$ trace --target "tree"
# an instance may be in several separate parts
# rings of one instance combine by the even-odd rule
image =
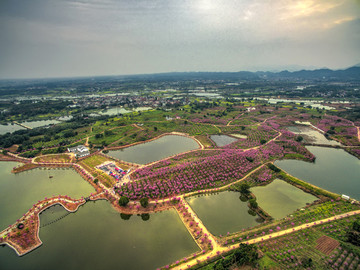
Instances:
[[[268,164],[269,169],[273,170],[275,172],[280,172],[281,170],[277,167],[274,165],[270,163],[271,164]]]
[[[303,137],[301,136],[297,136],[295,140],[298,142],[299,142],[303,141]]]
[[[148,198],[144,197],[145,198],[141,198],[140,201],[141,206],[145,208],[148,206],[149,202],[148,203]]]
[[[146,221],[150,219],[150,214],[146,213],[142,214],[141,213],[141,217],[143,221]]]
[[[255,160],[251,157],[246,157],[246,158],[249,162],[253,162]]]
[[[98,139],[103,137],[103,134],[99,133],[95,135],[95,138]]]
[[[251,245],[241,243],[239,246],[239,249],[235,250],[234,254],[233,255],[235,262],[240,266],[248,263],[253,265],[258,259],[258,255],[256,246],[253,244],[249,244]]]
[[[304,257],[303,259],[302,257],[301,263],[302,261],[302,266],[305,268],[311,267],[313,263],[311,258]]]
[[[257,203],[255,198],[253,198],[249,200],[250,207],[254,209],[258,208],[258,203]]]
[[[121,196],[121,198],[119,200],[119,205],[122,206],[126,206],[129,202],[129,198],[125,196]]]
[[[240,193],[244,194],[248,194],[250,193],[249,188],[250,190],[250,185],[247,183],[243,183],[241,184],[239,190],[240,188]]]
[[[121,219],[125,220],[129,220],[131,218],[132,214],[128,214],[120,213],[120,215]]]

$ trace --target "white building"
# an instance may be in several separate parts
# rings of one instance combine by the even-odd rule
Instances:
[[[89,149],[83,145],[78,145],[80,146],[76,146],[74,147],[68,148],[68,151],[75,154],[76,157],[83,157],[89,155],[90,155]]]

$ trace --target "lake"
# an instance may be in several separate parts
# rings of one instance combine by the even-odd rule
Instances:
[[[286,128],[292,132],[296,134],[301,135],[304,137],[304,141],[308,143],[322,144],[327,145],[341,145],[340,143],[334,140],[328,140],[324,135],[317,131],[309,127],[303,126],[290,126]]]
[[[12,168],[19,164],[15,162],[0,162],[0,203],[1,207],[0,214],[0,230],[4,229],[8,226],[12,224],[32,207],[35,202],[54,195],[67,195],[75,199],[87,196],[93,192],[95,192],[94,188],[88,183],[73,169],[35,169],[15,174],[11,173]],[[48,177],[52,175],[52,179]]]
[[[341,149],[328,148],[324,147],[307,146],[306,148],[316,156],[315,164],[297,160],[286,160],[276,161],[275,165],[286,171],[290,174],[305,181],[332,192],[340,194],[345,194],[360,201],[360,160]]]
[[[216,194],[212,194],[204,196],[187,197],[186,200],[203,223],[212,234],[219,236],[220,234],[224,235],[228,232],[233,233],[249,227],[252,227],[257,225],[261,219],[258,215],[253,216],[248,213],[249,209],[246,202],[242,202],[240,199],[240,193],[236,192],[223,192]]]
[[[229,144],[233,142],[237,141],[237,139],[226,135],[211,135],[210,138],[212,140],[215,142],[216,146],[221,147]]]
[[[312,203],[314,201],[318,198],[297,188],[282,180],[276,179],[266,186],[262,186],[251,188],[251,192],[255,195],[259,206],[270,215],[275,219],[279,219],[283,218],[292,213],[296,210],[303,207],[308,203]]]
[[[114,210],[108,202],[104,201],[88,202],[75,213],[72,213],[57,221],[40,229],[40,235],[43,245],[23,257],[18,257],[14,251],[8,247],[0,249],[0,270],[36,270],[41,269],[64,270],[73,270],[84,269],[88,270],[109,269],[155,269],[190,255],[200,250],[184,226],[175,210],[170,210],[159,213],[151,214],[149,219],[145,221],[139,216],[131,216],[129,220],[122,219],[119,213]],[[47,224],[51,220],[55,220],[58,216],[66,213],[61,206],[56,206],[46,210],[41,216],[41,224]]]
[[[155,161],[163,159],[170,156],[191,150],[199,148],[199,146],[196,141],[190,138],[182,136],[174,135],[167,135],[155,140],[141,144],[136,145],[131,147],[125,148],[119,150],[109,151],[108,155],[124,161],[132,162],[140,164],[146,164]]]

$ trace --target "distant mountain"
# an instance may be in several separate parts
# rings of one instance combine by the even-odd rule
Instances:
[[[95,84],[112,82],[129,81],[141,81],[145,82],[164,81],[184,81],[197,80],[238,81],[252,81],[275,80],[285,80],[320,81],[339,81],[343,82],[354,81],[360,82],[360,63],[356,65],[342,70],[333,70],[326,68],[311,70],[304,70],[292,71],[284,70],[279,72],[261,71],[253,72],[249,71],[229,72],[177,72],[150,74],[127,75],[109,76],[104,76],[69,78],[39,79],[13,80],[0,80],[0,88],[8,87],[39,86],[44,86],[49,87],[60,84],[73,87],[74,85],[83,84],[95,85]]]
[[[322,80],[331,81],[354,81],[352,80],[360,81],[360,67],[354,66],[343,70],[333,70],[325,68],[313,70],[303,70],[290,72],[286,70],[279,72],[262,71],[252,72],[247,71],[231,72],[178,72],[170,73],[150,74],[138,75],[124,76],[125,79],[147,80],[151,81],[156,80],[195,80],[197,79],[202,80],[262,80],[266,79],[289,80],[287,79],[296,80],[307,80],[324,81]]]

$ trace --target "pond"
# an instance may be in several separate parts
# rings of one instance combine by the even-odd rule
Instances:
[[[4,229],[8,226],[12,224],[32,207],[34,203],[47,197],[59,195],[67,195],[73,198],[79,198],[87,196],[93,192],[95,192],[94,188],[72,169],[35,169],[15,174],[11,173],[12,168],[19,164],[15,162],[0,162],[0,203],[1,207],[0,216],[0,230]],[[52,179],[48,177],[52,175]]]
[[[61,123],[61,121],[55,120],[39,120],[41,121],[36,121],[24,122],[20,123],[28,127],[33,128],[41,127],[55,124]]]
[[[211,135],[210,138],[212,140],[215,142],[216,146],[221,147],[229,144],[233,142],[237,141],[237,139],[226,135]]]
[[[24,129],[26,129],[20,126],[15,124],[9,123],[8,125],[4,125],[0,124],[0,135],[2,135],[8,133],[8,132],[11,133],[15,131]]]
[[[327,145],[341,145],[340,143],[334,140],[328,140],[324,135],[317,131],[309,127],[303,126],[290,126],[286,128],[292,132],[296,134],[300,135],[304,137],[304,141],[308,143],[322,144]]]
[[[260,207],[275,219],[279,219],[283,218],[292,213],[296,210],[303,207],[308,203],[312,203],[314,201],[318,198],[289,184],[282,180],[276,179],[273,182],[265,186],[262,186],[251,188],[251,192],[255,195],[258,203]]]
[[[0,270],[33,270],[44,269],[61,270],[65,269],[70,270],[84,269],[88,270],[109,269],[155,269],[190,255],[200,250],[184,226],[175,210],[164,211],[160,213],[150,214],[150,218],[146,222],[139,216],[131,216],[129,220],[124,220],[106,201],[88,202],[76,212],[65,216],[61,206],[56,206],[46,210],[41,216],[41,225],[48,225],[40,228],[40,235],[43,245],[23,257],[18,257],[13,250],[7,247],[0,249]],[[49,221],[54,220],[61,215],[65,217],[49,225]]]
[[[209,230],[213,234],[218,236],[227,234],[227,232],[233,233],[249,227],[257,226],[256,225],[263,220],[257,215],[253,216],[248,213],[249,209],[246,202],[242,202],[240,199],[240,193],[236,192],[222,192],[220,193],[197,197],[192,197],[186,198],[186,200],[203,223]]]
[[[355,199],[360,200],[360,160],[341,149],[328,148],[324,147],[307,146],[306,148],[316,156],[315,164],[297,160],[286,160],[276,161],[275,165],[286,171],[290,174],[312,184],[338,194],[345,194]]]
[[[125,161],[132,162],[140,164],[146,164],[155,161],[163,159],[167,157],[191,150],[199,148],[199,146],[196,141],[190,138],[182,136],[174,135],[166,135],[157,139],[143,144],[139,144],[134,146],[118,150],[113,151],[109,151],[108,155]]]

